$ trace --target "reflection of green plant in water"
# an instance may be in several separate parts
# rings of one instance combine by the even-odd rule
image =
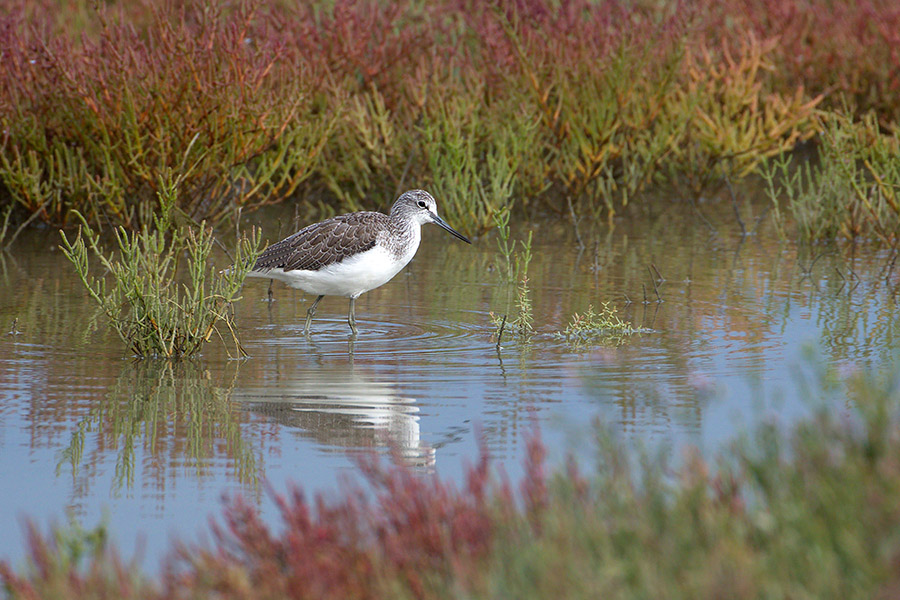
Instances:
[[[504,259],[504,275],[507,286],[506,311],[502,316],[491,312],[490,314],[498,344],[504,332],[508,327],[512,334],[525,338],[533,332],[533,313],[527,275],[528,267],[532,259],[531,245],[533,232],[529,231],[527,240],[510,241],[509,214],[508,207],[493,217],[499,233],[498,245],[500,252]],[[510,318],[510,310],[513,305],[512,284],[517,282],[515,293],[515,314]]]
[[[608,302],[603,302],[601,310],[596,314],[591,304],[583,314],[575,313],[565,329],[556,335],[565,339],[567,343],[577,348],[586,346],[599,345],[613,347],[621,345],[627,337],[632,335],[638,331],[628,322],[623,320],[618,316],[616,308]]]
[[[64,253],[74,265],[81,280],[121,338],[135,355],[175,357],[195,354],[214,334],[224,341],[219,327],[223,325],[231,336],[238,353],[243,354],[234,326],[231,303],[236,300],[259,245],[259,235],[255,230],[250,239],[244,238],[238,244],[233,267],[221,273],[207,264],[215,240],[211,231],[201,224],[198,230],[172,227],[171,216],[177,195],[178,182],[170,179],[163,184],[159,195],[162,217],[157,218],[155,232],[145,226],[140,232],[129,233],[122,228],[115,230],[119,256],[105,254],[100,246],[99,237],[82,218],[83,225],[73,243],[61,231]],[[109,287],[105,278],[95,278],[89,274],[89,253],[94,254],[114,279]],[[188,283],[183,283],[179,277],[180,257],[187,254]]]
[[[141,361],[127,365],[105,399],[99,402],[77,426],[68,447],[62,453],[58,470],[65,464],[71,465],[74,479],[84,459],[85,443],[88,432],[97,432],[100,447],[118,449],[113,488],[130,488],[134,483],[137,447],[143,445],[145,453],[166,462],[156,473],[163,478],[168,472],[168,463],[182,452],[201,476],[206,463],[220,452],[219,446],[224,442],[225,451],[234,462],[239,481],[255,484],[257,479],[257,460],[252,449],[241,436],[240,423],[235,419],[229,389],[214,385],[208,373],[193,362]]]

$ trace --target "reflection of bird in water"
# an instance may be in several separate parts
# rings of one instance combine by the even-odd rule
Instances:
[[[285,239],[269,246],[258,258],[249,276],[277,279],[293,287],[318,296],[307,312],[305,329],[307,333],[319,302],[327,295],[344,296],[350,299],[348,321],[353,334],[357,333],[355,318],[355,301],[361,294],[385,284],[409,263],[416,253],[421,239],[421,224],[435,223],[462,241],[472,243],[438,217],[435,199],[424,190],[411,190],[402,194],[392,207],[389,216],[378,212],[357,212],[338,216],[306,227]]]
[[[282,385],[278,382],[264,387],[234,390],[232,399],[243,404],[247,409],[266,416],[287,427],[298,429],[304,436],[312,438],[324,446],[354,449],[384,446],[394,447],[403,461],[412,466],[432,466],[435,461],[435,450],[420,439],[418,409],[414,399],[399,397],[391,384],[363,381],[356,377],[335,373],[333,378],[318,371],[310,374],[310,378],[294,380]]]

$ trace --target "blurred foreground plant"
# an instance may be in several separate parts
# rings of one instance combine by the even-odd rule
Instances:
[[[152,598],[156,592],[150,580],[140,575],[136,562],[127,563],[122,560],[109,542],[109,530],[103,522],[92,529],[86,529],[71,516],[67,525],[54,527],[51,534],[44,536],[34,523],[28,523],[26,532],[30,553],[28,558],[25,577],[15,576],[7,564],[0,564],[0,575],[8,598],[87,598],[102,589],[101,595],[123,599],[134,598]]]
[[[152,230],[145,224],[139,232],[128,232],[122,227],[115,230],[119,256],[106,254],[100,245],[99,234],[92,231],[82,216],[82,226],[73,242],[61,231],[64,254],[73,264],[80,279],[131,352],[140,357],[177,357],[194,355],[215,335],[224,343],[223,330],[227,330],[238,355],[245,355],[235,330],[231,303],[238,299],[243,282],[258,252],[260,237],[256,230],[238,242],[232,268],[220,272],[208,262],[214,242],[212,231],[202,222],[197,230],[187,226],[174,229],[169,219],[176,203],[177,184],[171,181],[162,184],[159,194],[162,216],[156,218],[156,231]],[[108,284],[105,276],[97,278],[89,273],[90,254],[99,260],[113,280]],[[180,275],[181,257],[186,254],[187,281]]]

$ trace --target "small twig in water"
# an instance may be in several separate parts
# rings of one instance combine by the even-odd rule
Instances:
[[[584,251],[585,245],[580,234],[578,226],[579,219],[577,217],[575,212],[571,201],[571,197],[567,196],[567,202],[571,217],[572,218],[573,226],[577,241],[580,249]]]
[[[0,241],[4,240],[9,227],[11,216],[15,207],[11,202],[7,207],[3,215],[2,220],[2,226],[0,226]]]
[[[496,348],[497,346],[498,351],[500,350],[502,337],[505,327],[507,320],[507,316],[505,313],[502,318],[501,324],[498,330]]]
[[[660,304],[657,303],[650,323],[648,329],[654,329],[655,327],[655,321],[658,316],[660,308]]]
[[[851,293],[861,284],[861,280],[857,274],[853,271],[852,267],[847,266],[849,267],[847,267],[850,273],[851,279],[854,279],[856,282],[850,290],[850,294]]]
[[[756,217],[753,229],[751,233],[756,234],[761,224],[768,215],[772,208],[773,204],[770,204],[766,206],[762,213]]]
[[[238,352],[238,358],[243,358],[250,357],[242,345],[236,331],[233,326],[234,312],[234,308],[231,304],[230,309],[232,313],[230,319],[228,318],[222,319],[228,328]],[[230,352],[221,334],[217,328],[213,326],[213,329],[218,335],[230,357]]]
[[[20,333],[17,327],[18,321],[18,317],[15,317],[12,322],[11,325],[10,329],[7,334],[7,335],[12,336],[20,334]]]
[[[842,281],[842,283],[837,292],[839,295],[846,285],[846,279],[837,267],[833,268],[840,277]]]
[[[9,249],[15,240],[26,227],[31,224],[50,202],[52,198],[48,198],[39,208],[20,225],[12,235],[7,243],[3,246],[3,250]]]
[[[648,266],[648,270],[650,273],[651,277],[651,281],[653,284],[655,293],[657,297],[657,302],[662,302],[661,295],[660,297],[657,281],[653,276],[653,272],[650,267],[651,266]]]
[[[891,286],[891,276],[899,254],[896,245],[891,251],[889,257],[881,271],[879,277],[883,277],[887,286]]]
[[[692,207],[703,222],[709,229],[711,231],[712,235],[718,237],[718,234],[715,228],[710,222],[703,214],[700,210],[695,201],[692,195],[690,201]]]
[[[804,267],[798,260],[798,264],[803,271],[803,275],[806,277],[810,276],[813,268],[816,262],[822,257],[828,253],[822,252],[817,255],[814,258],[811,262],[808,268]]]
[[[736,217],[738,223],[741,229],[741,233],[742,237],[747,235],[747,231],[740,214],[736,197],[732,186],[730,180],[727,175],[724,178],[727,187],[731,196],[732,204]]]
[[[650,263],[650,265],[656,274],[659,281],[660,282],[665,282],[666,280],[661,274],[660,272],[654,263]]]
[[[236,209],[235,224],[235,242],[236,244],[240,243],[240,221],[242,213],[242,207],[238,206]]]

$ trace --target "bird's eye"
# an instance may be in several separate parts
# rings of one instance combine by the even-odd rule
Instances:
[[[419,200],[417,203],[418,207],[422,208],[426,208],[427,206],[425,201],[423,200]]]

